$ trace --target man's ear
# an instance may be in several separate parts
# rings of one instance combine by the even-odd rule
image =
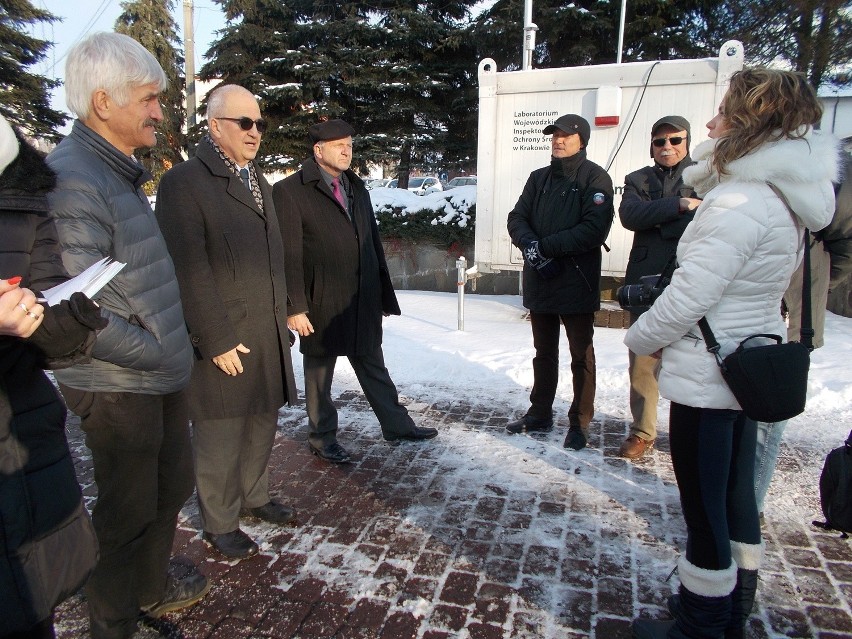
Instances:
[[[208,118],[208,128],[211,136],[215,140],[221,137],[221,133],[220,126],[219,122],[217,118]]]
[[[108,120],[110,117],[112,108],[114,103],[105,90],[101,89],[97,89],[92,95],[91,101],[94,114],[101,120]]]

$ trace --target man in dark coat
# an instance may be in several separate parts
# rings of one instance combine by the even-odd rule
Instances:
[[[669,266],[669,277],[674,266],[673,262],[678,242],[700,202],[691,186],[684,185],[681,175],[684,169],[694,163],[689,156],[690,123],[684,118],[674,115],[660,118],[651,129],[650,153],[655,165],[644,167],[627,175],[618,215],[623,227],[635,233],[626,271],[625,285],[638,284],[642,276],[660,274]],[[649,356],[641,356],[629,351],[630,405],[632,420],[629,435],[620,448],[620,456],[630,459],[638,459],[653,447],[656,436],[657,406],[659,395],[657,383],[660,360]],[[629,309],[631,325],[643,310],[639,308]]]
[[[303,355],[310,448],[316,455],[333,463],[349,463],[350,455],[337,441],[338,418],[331,396],[332,379],[337,356],[347,356],[366,396],[379,421],[384,438],[389,441],[430,439],[437,435],[437,429],[417,427],[401,403],[385,365],[382,350],[382,315],[401,313],[391,282],[369,195],[362,180],[351,170],[353,127],[341,120],[330,120],[312,126],[309,131],[314,156],[304,161],[300,170],[274,186],[273,194],[284,237],[287,278],[289,283],[288,326],[300,335],[300,349]]]
[[[553,427],[552,405],[555,398],[559,370],[559,325],[563,324],[568,339],[573,383],[573,399],[568,413],[569,427],[564,446],[578,451],[586,446],[589,425],[594,414],[596,372],[593,342],[594,314],[600,307],[601,247],[606,239],[614,217],[612,183],[606,171],[585,157],[591,130],[588,122],[577,114],[562,115],[542,132],[552,136],[552,159],[550,165],[532,172],[517,203],[508,216],[507,228],[513,243],[524,252],[523,302],[529,310],[536,353],[533,362],[534,383],[530,396],[531,406],[523,417],[506,425],[509,432],[548,431]]]
[[[226,85],[213,90],[208,102],[209,134],[197,146],[195,157],[170,169],[162,178],[158,192],[156,214],[174,261],[190,337],[196,356],[189,392],[197,488],[204,538],[223,554],[236,559],[256,554],[258,546],[239,526],[240,509],[260,519],[281,525],[295,522],[294,510],[269,499],[268,463],[277,427],[278,409],[287,402],[294,403],[297,397],[289,348],[289,332],[286,325],[286,291],[282,237],[272,201],[271,187],[253,162],[266,127],[255,96],[238,85]]]

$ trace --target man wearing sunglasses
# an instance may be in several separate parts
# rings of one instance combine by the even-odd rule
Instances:
[[[286,403],[294,403],[297,396],[292,366],[286,315],[287,292],[284,273],[284,251],[270,186],[254,162],[266,127],[256,98],[247,90],[234,84],[215,88],[208,99],[208,135],[200,141],[194,157],[165,173],[158,189],[156,213],[174,261],[191,341],[196,355],[189,391],[197,490],[204,539],[228,558],[245,558],[258,552],[258,546],[240,527],[240,515],[282,525],[295,523],[294,510],[269,498],[268,463],[277,426],[278,409]]]
[[[642,276],[661,273],[675,255],[677,244],[700,202],[692,188],[684,184],[681,175],[684,169],[693,163],[689,156],[690,124],[685,118],[673,115],[658,119],[651,129],[650,154],[655,164],[627,174],[618,216],[623,227],[634,232],[634,239],[627,266],[625,284],[637,284]],[[629,350],[630,404],[632,419],[629,435],[620,448],[620,456],[629,459],[639,459],[653,447],[656,437],[657,406],[659,395],[657,380],[660,361],[649,356],[638,356]],[[631,325],[640,314],[631,312]]]
[[[299,171],[275,184],[273,192],[284,238],[287,275],[290,286],[288,326],[299,334],[303,362],[309,430],[308,443],[313,454],[331,463],[342,464],[351,462],[351,454],[337,441],[338,417],[331,393],[335,364],[339,356],[347,357],[370,405],[379,420],[384,439],[390,441],[431,439],[438,435],[437,429],[416,426],[405,407],[400,404],[397,391],[384,362],[382,346],[382,317],[401,313],[392,285],[369,194],[363,181],[351,170],[354,128],[342,119],[332,119],[309,127],[312,156],[304,160]]]

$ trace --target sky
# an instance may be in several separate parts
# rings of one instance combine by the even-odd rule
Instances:
[[[33,71],[51,79],[62,79],[64,75],[65,56],[70,48],[87,34],[97,31],[112,31],[116,20],[121,13],[121,0],[31,0],[34,6],[48,11],[63,20],[50,24],[38,24],[33,31],[34,36],[56,43],[43,62],[33,67]],[[203,56],[215,39],[217,30],[224,28],[225,19],[220,7],[211,0],[194,0],[193,25],[195,41],[195,68],[196,74],[206,61]],[[185,27],[184,20],[183,0],[173,0],[175,21],[179,29],[178,36],[183,40]],[[52,108],[67,113],[64,90],[60,87],[52,93]],[[493,4],[493,0],[480,2],[473,10],[477,11]],[[518,37],[520,51],[521,33]],[[70,124],[65,128],[70,131]]]

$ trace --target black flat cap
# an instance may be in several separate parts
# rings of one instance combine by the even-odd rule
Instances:
[[[590,136],[590,124],[585,119],[578,115],[574,114],[567,114],[559,117],[553,124],[547,126],[543,131],[543,135],[550,135],[558,129],[569,134],[579,134],[584,147],[587,146]]]
[[[673,127],[679,131],[684,130],[690,135],[690,122],[681,116],[673,115],[668,116],[665,116],[656,121],[652,127],[651,136],[655,135],[661,126],[668,125]]]
[[[310,139],[314,144],[321,141],[334,140],[349,137],[355,134],[353,127],[343,120],[339,119],[333,119],[315,124],[310,127],[308,133]]]

